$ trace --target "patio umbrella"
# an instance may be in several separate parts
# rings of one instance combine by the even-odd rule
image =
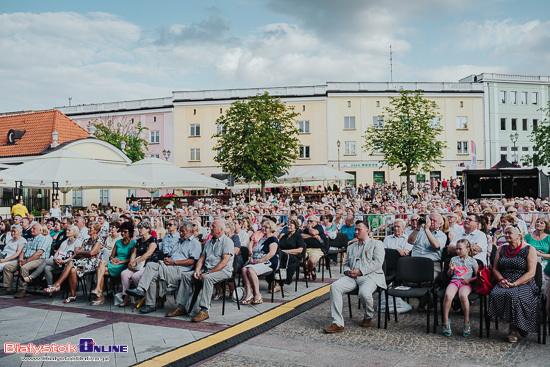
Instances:
[[[226,188],[226,186],[222,181],[179,167],[172,163],[156,158],[149,157],[133,163],[122,170],[135,175],[141,177],[144,183],[139,187],[153,193],[160,189],[205,189],[209,188],[220,189]]]
[[[52,183],[56,183],[61,191],[65,193],[73,189],[125,188],[140,188],[144,183],[140,177],[100,162],[84,155],[68,150],[60,150],[43,156],[38,157],[31,161],[5,170],[0,172],[0,180],[4,178],[22,181],[23,187],[32,188],[52,188]]]
[[[319,166],[311,168],[295,168],[289,172],[290,173],[279,178],[279,182],[303,182],[330,181],[349,180],[354,179],[352,175],[327,166]]]

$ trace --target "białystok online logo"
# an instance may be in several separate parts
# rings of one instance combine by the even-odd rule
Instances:
[[[41,345],[12,343],[4,343],[4,353],[8,354],[19,353],[30,353],[34,355],[45,353],[122,353],[128,353],[128,345],[97,345],[92,338],[84,338],[79,340],[79,344],[77,345],[69,343],[62,345],[53,344]]]

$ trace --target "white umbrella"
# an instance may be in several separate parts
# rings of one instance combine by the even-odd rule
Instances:
[[[327,166],[319,166],[312,168],[295,168],[288,174],[280,177],[278,182],[307,182],[328,181],[349,180],[353,179],[353,175],[349,174]]]
[[[151,157],[133,163],[125,168],[124,171],[141,177],[144,182],[141,188],[146,190],[152,193],[160,189],[205,189],[209,188],[222,189],[227,187],[222,181],[179,167],[172,163],[156,158]]]
[[[42,156],[25,163],[0,172],[0,179],[7,177],[22,182],[24,187],[51,188],[52,183],[56,182],[61,191],[65,193],[73,189],[123,188],[138,188],[143,185],[143,181],[140,177],[105,164],[83,155],[69,150],[61,150]]]

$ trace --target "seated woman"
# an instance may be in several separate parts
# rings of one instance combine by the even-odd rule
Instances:
[[[24,281],[29,283],[34,279],[38,278],[43,272],[49,289],[53,284],[53,271],[61,269],[70,261],[75,252],[75,248],[82,246],[81,242],[77,239],[79,232],[78,227],[73,225],[66,229],[67,238],[56,251],[53,257],[48,258],[44,261],[28,276],[24,278]]]
[[[517,218],[510,214],[504,214],[500,219],[500,228],[496,230],[493,236],[493,246],[498,247],[502,246],[506,241],[504,234],[504,231],[509,225],[518,223],[518,222]]]
[[[104,304],[103,285],[104,287],[104,276],[109,275],[115,277],[119,276],[127,268],[131,253],[136,242],[130,237],[130,232],[133,231],[132,223],[126,222],[120,226],[122,233],[122,238],[117,241],[107,261],[106,259],[101,260],[96,272],[97,276],[97,287],[91,292],[98,298],[90,303],[91,306],[95,306]]]
[[[138,224],[139,237],[137,239],[130,256],[127,269],[121,272],[122,293],[124,297],[124,302],[129,301],[129,295],[126,294],[126,290],[130,288],[130,280],[137,286],[145,269],[145,264],[150,261],[154,262],[158,262],[158,248],[157,239],[151,235],[152,230],[150,222],[144,221]]]
[[[11,235],[7,241],[3,249],[0,253],[0,273],[6,265],[11,264],[17,262],[20,254],[27,242],[22,236],[22,230],[21,226],[16,225],[11,227]]]
[[[288,223],[288,229],[289,233],[282,236],[280,240],[281,258],[281,263],[286,269],[286,277],[285,284],[290,284],[298,266],[304,257],[306,250],[306,246],[299,229],[299,222],[295,219],[290,219]],[[274,291],[276,292],[280,291],[280,287],[277,283]]]
[[[277,269],[279,261],[277,253],[278,249],[278,241],[276,237],[277,225],[273,222],[269,220],[263,222],[262,227],[264,235],[258,242],[251,252],[252,255],[247,265],[242,268],[242,275],[244,280],[246,293],[242,304],[246,305],[253,304],[261,304],[263,301],[259,288],[259,281],[258,276],[270,273]]]
[[[2,250],[6,244],[6,243],[11,237],[11,226],[8,221],[3,220],[5,221],[0,221],[0,250]]]
[[[153,222],[154,223],[153,230],[156,232],[157,236],[156,236],[158,241],[160,242],[163,238],[164,236],[167,232],[165,228],[164,229],[164,225],[162,217],[156,216],[158,217],[154,217]]]
[[[528,332],[536,332],[538,328],[538,311],[540,299],[537,295],[538,291],[534,278],[537,264],[537,254],[534,248],[523,241],[523,234],[519,227],[515,224],[507,227],[504,232],[506,242],[499,250],[496,255],[493,270],[493,274],[498,283],[490,292],[488,315],[492,317],[496,317],[509,320],[510,325],[508,340],[511,344],[518,341],[518,333],[525,337]]]
[[[71,261],[67,263],[59,279],[51,286],[43,290],[47,296],[59,291],[63,282],[68,279],[70,287],[70,296],[64,300],[64,303],[68,303],[76,301],[76,292],[78,285],[77,277],[82,277],[88,273],[95,271],[100,261],[98,254],[103,246],[98,234],[102,226],[97,222],[90,222],[88,225],[88,231],[89,239],[80,247],[75,247],[75,253]]]
[[[550,259],[550,237],[547,232],[550,230],[550,222],[547,218],[541,217],[534,222],[534,231],[525,235],[525,239],[527,243],[535,248],[537,255],[540,259],[544,260],[544,265],[546,265],[546,261]]]
[[[306,277],[308,280],[311,275],[311,280],[316,280],[316,276],[315,269],[318,261],[324,255],[325,247],[324,241],[326,237],[322,227],[319,223],[319,218],[314,215],[309,215],[307,222],[307,226],[303,231],[301,235],[307,247],[306,252],[306,259],[307,261],[306,266],[307,270]]]

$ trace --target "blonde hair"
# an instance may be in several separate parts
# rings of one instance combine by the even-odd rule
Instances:
[[[465,244],[468,252],[468,256],[472,257],[474,256],[471,244],[468,239],[461,239],[456,243],[456,247],[458,247],[459,244]]]

